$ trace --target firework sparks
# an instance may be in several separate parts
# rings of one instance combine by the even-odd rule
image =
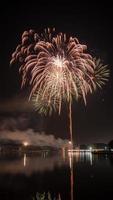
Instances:
[[[47,113],[51,114],[53,110],[57,111],[60,115],[63,102],[67,102],[69,105],[70,129],[71,139],[72,141],[72,127],[71,110],[71,106],[73,99],[79,100],[81,97],[86,105],[86,97],[88,93],[92,93],[97,87],[101,88],[103,84],[107,81],[109,75],[109,71],[106,66],[103,66],[100,61],[92,58],[92,56],[87,53],[87,46],[80,44],[77,38],[73,37],[69,37],[65,34],[61,33],[56,34],[55,29],[51,30],[51,32],[49,28],[44,30],[44,33],[39,34],[33,30],[25,31],[22,36],[21,44],[18,45],[15,51],[12,56],[11,64],[17,62],[19,63],[20,67],[20,73],[22,73],[22,88],[27,84],[29,84],[31,88],[30,99],[32,98],[35,103],[35,106],[39,113],[43,113],[46,115]]]

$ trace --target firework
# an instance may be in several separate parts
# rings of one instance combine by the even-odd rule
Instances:
[[[79,43],[78,39],[74,37],[70,37],[65,34],[61,33],[56,33],[54,29],[50,30],[49,28],[45,29],[43,33],[38,33],[33,30],[25,31],[22,36],[21,44],[18,45],[15,51],[12,55],[11,65],[16,62],[20,65],[19,71],[22,75],[22,88],[27,84],[30,86],[31,90],[30,94],[29,99],[33,98],[33,102],[35,102],[35,106],[39,113],[47,114],[47,113],[51,114],[53,110],[58,111],[59,115],[61,112],[62,105],[64,102],[68,103],[69,107],[70,128],[71,140],[72,142],[72,127],[71,110],[71,106],[73,99],[78,100],[81,98],[86,105],[86,96],[94,91],[98,87],[102,88],[102,86],[108,78],[109,74],[109,69],[108,71],[107,66],[103,66],[100,61],[92,58],[92,56],[87,53],[87,46]]]
[[[100,58],[96,59],[96,58],[93,59],[95,63],[94,77],[93,78],[95,83],[94,87],[94,91],[95,90],[98,88],[102,89],[102,86],[106,83],[104,82],[108,81],[109,75],[109,70],[107,65],[103,65],[103,64]]]

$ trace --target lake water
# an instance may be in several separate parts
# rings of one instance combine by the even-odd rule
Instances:
[[[52,196],[56,196],[60,193],[62,200],[112,200],[113,198],[113,155],[93,155],[90,153],[80,153],[70,154],[66,155],[61,153],[57,155],[51,156],[45,153],[33,156],[24,154],[20,156],[19,155],[7,156],[0,155],[0,200],[32,200],[32,197],[36,195],[37,192],[51,192]]]

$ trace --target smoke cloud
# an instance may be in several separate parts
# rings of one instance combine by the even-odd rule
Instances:
[[[53,134],[47,135],[43,132],[34,131],[33,129],[29,128],[28,127],[29,122],[27,118],[23,117],[20,117],[16,119],[12,118],[8,118],[1,120],[0,125],[0,139],[3,140],[3,139],[7,140],[11,140],[17,142],[15,141],[22,142],[27,141],[30,145],[47,146],[56,147],[58,148],[63,146],[67,146],[68,142],[68,140],[64,140],[60,138],[58,138],[56,139]],[[23,126],[23,131],[22,129]]]

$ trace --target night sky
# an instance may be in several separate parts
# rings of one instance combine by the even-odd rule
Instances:
[[[69,1],[70,3],[61,3],[55,0],[53,4],[47,3],[46,4],[42,1],[33,2],[32,0],[31,3],[18,3],[7,6],[1,6],[0,11],[0,88],[0,131],[6,130],[14,131],[18,129],[24,131],[30,128],[36,131],[43,131],[47,134],[53,134],[57,137],[65,138],[69,138],[68,119],[68,115],[67,108],[64,108],[60,117],[56,114],[54,114],[50,117],[42,117],[35,112],[31,102],[28,102],[28,93],[27,89],[22,90],[20,89],[21,81],[21,76],[19,75],[17,66],[9,66],[11,55],[20,41],[23,31],[31,29],[39,30],[48,27],[55,27],[58,31],[67,33],[78,38],[80,42],[88,46],[88,51],[93,56],[99,57],[103,60],[104,64],[108,64],[110,71],[110,78],[108,83],[103,88],[103,90],[98,90],[92,95],[87,96],[87,106],[84,106],[83,101],[73,103],[73,135],[75,143],[79,144],[82,143],[107,142],[113,138],[113,33],[112,29],[113,25],[113,12],[112,5],[103,3],[77,3],[73,4]]]

